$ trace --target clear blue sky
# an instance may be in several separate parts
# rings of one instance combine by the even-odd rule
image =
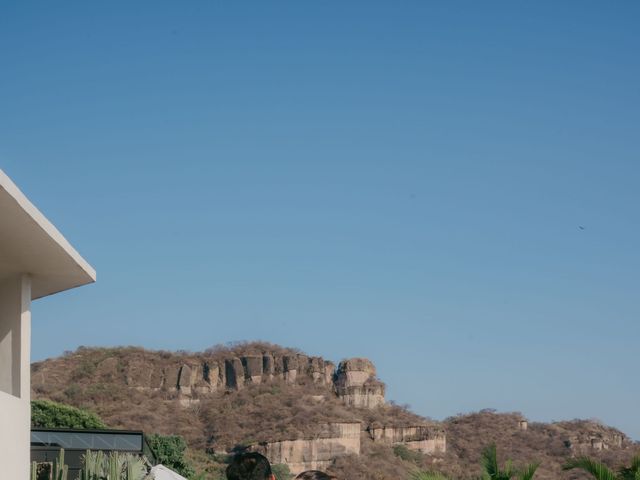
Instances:
[[[374,360],[391,398],[435,418],[487,407],[522,411],[533,420],[597,417],[640,439],[638,352],[640,333],[640,159],[640,4],[636,2],[366,2],[3,2],[0,17],[0,165],[98,270],[97,284],[39,301],[34,306],[33,359],[43,359],[83,345],[143,345],[150,348],[200,350],[214,344],[243,339],[264,339],[335,359],[362,355]]]

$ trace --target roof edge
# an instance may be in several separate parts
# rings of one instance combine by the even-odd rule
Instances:
[[[8,193],[17,203],[52,240],[56,242],[73,261],[86,273],[90,280],[86,283],[92,283],[96,281],[96,271],[75,249],[63,235],[38,209],[22,192],[8,176],[0,168],[0,187]]]

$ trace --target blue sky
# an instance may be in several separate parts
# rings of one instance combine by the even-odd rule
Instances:
[[[640,5],[636,2],[337,2],[152,2],[2,3],[0,26],[0,165],[98,270],[97,284],[39,301],[34,305],[33,359],[43,359],[83,345],[143,345],[149,348],[200,350],[229,340],[264,339],[335,359],[362,355],[374,360],[391,398],[435,419],[482,408],[522,411],[535,421],[595,416],[640,440],[638,363],[640,259],[639,185],[640,109]]]

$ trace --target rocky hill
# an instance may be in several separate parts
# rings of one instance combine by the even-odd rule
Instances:
[[[479,473],[480,467],[477,460],[484,445],[495,443],[502,459],[515,459],[523,463],[541,462],[536,478],[586,478],[575,473],[562,472],[561,465],[566,462],[567,458],[584,455],[600,459],[612,466],[616,466],[628,463],[633,454],[638,452],[638,447],[628,437],[618,430],[593,420],[578,420],[550,423],[531,422],[518,413],[497,413],[491,410],[453,417],[444,421],[449,447],[442,466],[442,470],[460,476]]]
[[[85,348],[32,365],[33,398],[45,398],[94,410],[112,427],[182,435],[191,447],[191,454],[203,468],[214,470],[220,455],[238,448],[249,448],[264,453],[275,463],[286,463],[293,472],[311,468],[329,469],[349,479],[404,479],[410,471],[417,468],[442,471],[460,478],[471,478],[477,474],[481,448],[494,441],[503,455],[524,462],[543,461],[539,478],[573,478],[560,472],[560,465],[571,455],[589,454],[614,464],[628,460],[637,447],[621,432],[594,422],[530,423],[520,414],[499,414],[488,411],[450,418],[442,422],[435,422],[385,401],[385,386],[377,377],[374,365],[367,359],[349,359],[336,364],[319,357],[310,357],[297,350],[264,343],[249,343],[228,347],[218,347],[199,353],[150,351],[133,347],[105,349]]]

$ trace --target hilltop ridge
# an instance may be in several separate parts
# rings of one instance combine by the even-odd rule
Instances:
[[[59,357],[32,364],[32,389],[34,398],[45,398],[89,409],[99,414],[109,426],[183,436],[203,469],[211,465],[217,455],[239,448],[248,448],[265,453],[274,463],[287,463],[293,472],[309,468],[324,468],[339,474],[349,472],[349,479],[396,479],[415,468],[434,469],[462,478],[475,476],[481,448],[494,441],[505,456],[524,461],[543,461],[538,478],[560,478],[560,466],[569,456],[588,454],[615,464],[627,460],[638,447],[619,430],[589,421],[560,422],[549,424],[530,422],[520,413],[499,414],[490,410],[458,416],[437,422],[385,401],[385,384],[378,378],[374,364],[366,358],[347,359],[337,363],[320,357],[310,357],[299,350],[261,342],[252,342],[208,349],[204,353],[152,351],[137,347],[99,348],[82,347]],[[573,473],[568,478],[581,478]]]

